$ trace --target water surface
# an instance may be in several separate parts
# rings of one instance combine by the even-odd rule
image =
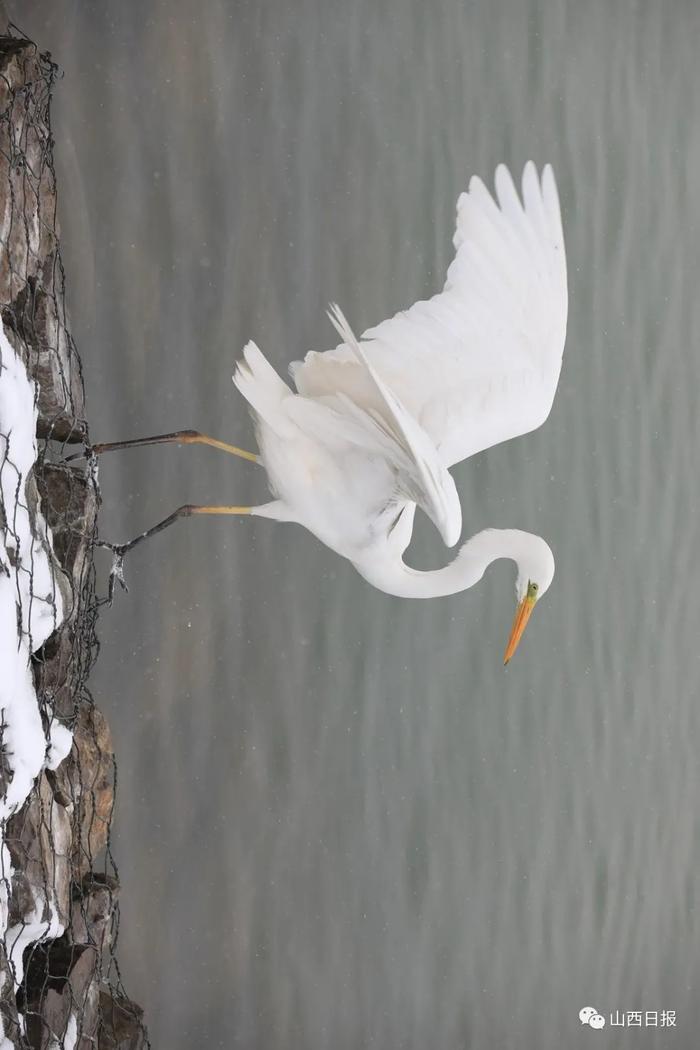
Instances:
[[[423,604],[386,598],[300,528],[259,520],[188,520],[134,552],[127,569],[131,588],[101,620],[102,651],[92,684],[113,726],[121,773],[114,845],[123,884],[120,956],[128,990],[145,1007],[155,1047],[239,1047],[248,1050],[461,1050],[465,1048],[692,1047],[700,1020],[700,929],[697,908],[700,687],[697,467],[700,456],[700,257],[696,184],[700,154],[697,4],[560,0],[289,2],[25,0],[15,17],[63,67],[54,110],[60,205],[74,331],[83,356],[93,436],[101,441],[192,426],[246,447],[254,440],[247,412],[229,379],[237,355],[252,336],[277,365],[334,343],[324,306],[337,299],[357,330],[440,288],[450,255],[455,200],[473,171],[489,178],[497,162],[552,161],[559,180],[570,269],[570,327],[559,394],[547,426],[455,469],[468,534],[490,524],[541,532],[555,551],[558,573],[512,666],[505,672],[499,661],[514,609],[512,566],[495,565],[472,593]],[[204,448],[160,448],[106,458],[101,466],[103,535],[125,540],[184,502],[262,502],[266,485],[254,467]],[[676,1010],[677,1028],[581,1029],[577,1012],[588,1004],[603,1012]],[[421,523],[410,556],[420,568],[445,563],[441,540]]]

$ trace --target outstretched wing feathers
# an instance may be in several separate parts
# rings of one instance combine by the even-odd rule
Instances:
[[[351,348],[374,388],[382,407],[380,411],[370,408],[369,415],[394,441],[409,464],[408,479],[413,475],[417,484],[416,491],[407,494],[421,504],[436,525],[448,546],[455,545],[461,531],[461,508],[453,479],[439,457],[433,444],[417,422],[405,409],[393,391],[382,381],[355,336],[340,307],[332,303],[328,316],[346,345]]]
[[[447,467],[492,445],[535,429],[548,417],[557,386],[566,331],[567,309],[566,263],[558,197],[552,168],[547,164],[540,177],[530,161],[523,172],[521,197],[505,165],[495,172],[495,198],[477,176],[459,198],[454,243],[456,251],[442,292],[365,331],[361,338],[361,353],[379,378],[429,437]],[[315,396],[342,391],[359,404],[386,414],[386,405],[354,352],[345,342],[331,352],[310,354],[292,371],[300,393]]]

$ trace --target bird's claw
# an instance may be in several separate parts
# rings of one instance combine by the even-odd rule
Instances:
[[[109,575],[108,592],[107,597],[102,599],[98,604],[105,604],[111,607],[114,597],[115,585],[118,583],[122,590],[128,593],[128,586],[124,577],[124,560],[129,545],[117,545],[104,541],[100,541],[96,545],[111,550],[113,558]]]
[[[112,566],[110,572],[110,584],[112,592],[114,588],[113,581],[117,581],[122,589],[128,593],[128,587],[124,578],[124,557],[126,552],[121,548],[114,548]]]

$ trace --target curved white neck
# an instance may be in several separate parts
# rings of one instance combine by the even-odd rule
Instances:
[[[522,564],[531,549],[533,542],[541,543],[540,538],[518,530],[506,530],[488,529],[475,535],[464,544],[453,561],[442,569],[427,571],[416,570],[406,565],[400,556],[386,547],[376,550],[365,560],[354,563],[357,570],[367,581],[386,593],[401,597],[424,599],[449,595],[463,591],[475,585],[493,561],[503,558],[514,560],[522,571]]]

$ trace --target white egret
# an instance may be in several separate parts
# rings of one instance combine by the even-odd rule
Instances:
[[[343,342],[332,351],[311,353],[290,368],[297,392],[284,382],[252,341],[247,344],[232,379],[253,410],[260,456],[191,431],[95,446],[93,452],[160,442],[206,443],[263,464],[274,499],[258,507],[185,506],[128,544],[114,547],[119,559],[136,543],[189,514],[247,514],[301,524],[353,565],[375,587],[399,597],[428,598],[456,593],[476,584],[494,559],[515,560],[517,609],[504,660],[510,661],[537,600],[548,590],[554,574],[554,556],[543,538],[515,529],[486,529],[470,539],[446,568],[422,572],[406,565],[402,557],[410,541],[416,505],[431,518],[448,547],[458,542],[462,523],[460,501],[448,467],[491,446],[538,428],[549,415],[559,378],[567,321],[566,263],[558,197],[553,171],[548,164],[540,177],[531,161],[524,167],[521,200],[505,165],[495,171],[495,200],[477,176],[459,198],[453,258],[443,291],[355,337],[338,306],[328,313]]]

